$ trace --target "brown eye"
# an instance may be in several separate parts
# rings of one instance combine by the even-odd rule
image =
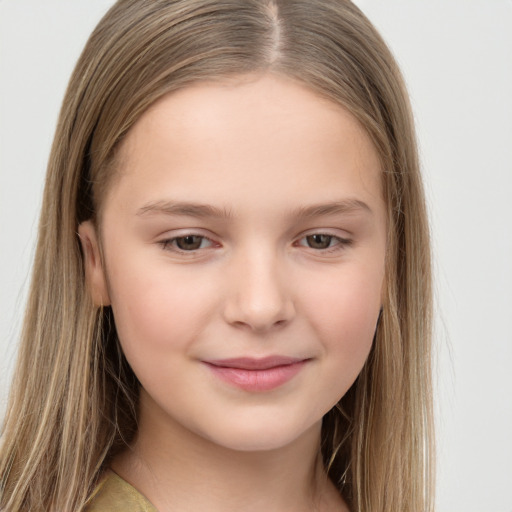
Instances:
[[[183,255],[187,252],[191,253],[191,256],[199,254],[206,250],[219,246],[206,236],[191,233],[186,235],[162,240],[158,243],[165,251],[174,252],[174,253]],[[195,251],[199,252],[196,254]]]
[[[321,234],[314,234],[306,237],[307,244],[310,248],[319,249],[325,249],[329,248],[334,237],[329,235]]]
[[[195,235],[188,235],[183,237],[177,237],[175,240],[176,245],[180,250],[187,251],[197,250],[201,247],[203,243],[204,237]]]

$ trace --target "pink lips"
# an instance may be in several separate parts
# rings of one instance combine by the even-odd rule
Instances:
[[[277,388],[290,380],[301,370],[308,359],[304,359],[281,356],[272,356],[260,359],[252,358],[239,358],[203,361],[217,377],[229,383],[247,391],[268,391]]]

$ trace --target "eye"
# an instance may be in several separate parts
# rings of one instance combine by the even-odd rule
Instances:
[[[305,237],[306,242],[309,247],[316,249],[326,249],[330,247],[334,237],[329,235],[319,234],[312,234],[314,235],[309,235]]]
[[[170,250],[174,250],[180,252],[189,252],[210,247],[213,245],[213,242],[204,236],[198,235],[190,234],[184,236],[168,239],[161,242],[164,249]]]
[[[351,240],[346,239],[338,237],[333,235],[320,233],[316,233],[305,236],[298,241],[298,245],[309,248],[317,250],[334,250],[341,249],[350,244]]]

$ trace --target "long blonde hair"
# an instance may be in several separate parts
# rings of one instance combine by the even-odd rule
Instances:
[[[368,132],[381,158],[383,189],[388,208],[389,232],[385,300],[371,353],[360,376],[335,408],[323,418],[322,453],[327,472],[354,512],[426,512],[433,509],[433,439],[431,391],[431,282],[429,233],[410,106],[401,75],[388,48],[365,16],[349,0],[120,0],[110,9],[91,36],[72,75],[62,107],[49,162],[31,288],[0,452],[1,509],[12,511],[81,511],[101,473],[115,454],[130,442],[137,428],[138,382],[120,350],[110,308],[94,308],[85,286],[83,260],[77,233],[77,224],[88,219],[99,220],[103,195],[115,173],[113,162],[119,143],[144,111],[161,96],[197,81],[219,79],[242,73],[267,71],[289,76],[349,110]]]

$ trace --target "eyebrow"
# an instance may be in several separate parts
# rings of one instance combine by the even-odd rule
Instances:
[[[306,219],[328,215],[356,213],[360,212],[374,214],[368,204],[358,199],[352,199],[348,199],[313,205],[305,207],[301,207],[293,213],[295,216],[301,219]]]
[[[179,202],[163,200],[148,203],[140,208],[137,212],[137,216],[143,216],[155,214],[163,214],[175,216],[186,216],[198,218],[211,218],[228,219],[233,217],[231,210],[224,208],[220,208],[207,204],[187,202]],[[302,206],[290,213],[290,217],[302,219],[308,219],[322,216],[340,214],[348,214],[360,212],[374,214],[368,204],[358,199],[344,199],[344,200],[315,204],[308,206]]]
[[[151,214],[162,214],[178,216],[186,216],[200,218],[210,217],[213,218],[229,218],[233,216],[228,209],[222,209],[211,205],[198,203],[186,202],[178,202],[162,200],[162,201],[151,202],[141,207],[137,212],[137,216],[143,216]]]

